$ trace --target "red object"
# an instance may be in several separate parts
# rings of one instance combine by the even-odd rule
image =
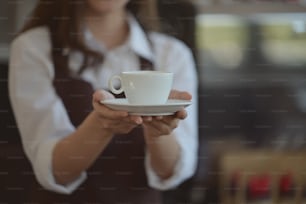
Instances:
[[[269,197],[270,193],[271,185],[271,179],[269,175],[258,175],[250,177],[248,184],[248,198],[252,200],[257,199],[259,199]]]
[[[280,182],[280,192],[282,193],[286,193],[291,191],[293,186],[293,179],[291,174],[289,173],[286,174],[282,176],[281,175]]]
[[[293,197],[296,191],[295,188],[294,180],[292,175],[290,172],[281,176],[279,182],[279,190],[280,196],[291,197]]]

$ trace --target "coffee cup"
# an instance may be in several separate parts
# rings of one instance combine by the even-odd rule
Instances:
[[[156,105],[165,104],[167,101],[172,87],[173,79],[173,73],[169,72],[157,71],[129,71],[125,72],[120,73],[122,74],[112,76],[109,81],[109,90],[115,94],[120,94],[124,92],[126,97],[129,104],[138,105]],[[117,88],[114,86],[115,81],[119,81],[121,86]]]

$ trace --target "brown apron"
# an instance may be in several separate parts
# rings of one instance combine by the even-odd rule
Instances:
[[[136,204],[146,204],[161,203],[161,192],[148,187],[144,166],[144,154],[145,147],[142,128],[134,128],[132,132],[126,135],[116,135],[98,158],[94,164],[87,172],[87,180],[75,191],[70,195],[65,195],[52,192],[43,189],[36,181],[33,176],[32,171],[27,172],[32,175],[27,178],[23,192],[26,196],[23,198],[18,198],[23,202],[39,203],[43,204],[68,203],[74,204],[81,203],[94,203],[117,204],[121,203]],[[91,85],[83,80],[70,77],[63,73],[59,69],[55,71],[55,78],[53,83],[57,93],[63,101],[73,125],[78,126],[92,110],[92,95],[94,91]],[[140,58],[141,69],[153,69],[152,63]]]

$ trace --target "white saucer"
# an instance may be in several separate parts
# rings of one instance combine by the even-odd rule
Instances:
[[[137,105],[129,104],[127,100],[128,99],[121,98],[119,99],[109,99],[101,101],[101,103],[112,109],[117,110],[123,110],[129,112],[129,114],[133,115],[150,116],[171,115],[172,115],[177,111],[181,109],[190,105],[192,101],[186,100],[177,100],[171,99],[166,102],[166,104],[156,105]]]

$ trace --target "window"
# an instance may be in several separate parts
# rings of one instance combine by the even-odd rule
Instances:
[[[304,80],[306,76],[306,12],[300,13],[301,12],[289,13],[285,12],[267,13],[254,13],[247,14],[233,13],[228,14],[216,13],[212,14],[200,13],[198,14],[196,26],[197,30],[196,40],[198,50],[199,74],[202,82],[207,84],[222,85],[235,84],[246,81],[251,82],[255,85],[265,82],[269,82],[269,79],[274,78],[294,81],[299,79]]]

